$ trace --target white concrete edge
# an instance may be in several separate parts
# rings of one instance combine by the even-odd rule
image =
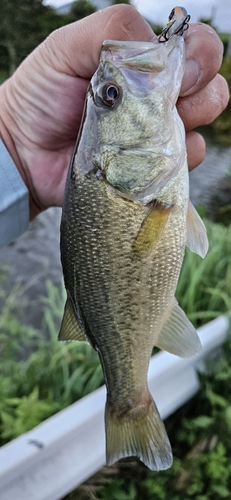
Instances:
[[[103,420],[106,391],[104,386],[48,419],[30,431],[0,448],[0,500],[11,500],[15,497],[19,500],[56,500],[61,498],[104,465],[105,441]],[[221,316],[198,329],[202,345],[202,351],[191,359],[182,359],[165,352],[158,353],[151,359],[149,373],[149,386],[163,420],[194,395],[199,388],[199,384],[196,373],[199,367],[203,366],[204,359],[225,341],[229,325],[228,317]]]

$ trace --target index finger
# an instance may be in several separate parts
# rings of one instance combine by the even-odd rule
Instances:
[[[200,23],[195,23],[190,25],[189,26],[189,31],[185,41],[186,47],[186,66],[180,94],[181,97],[190,95],[202,89],[215,77],[221,66],[223,54],[223,44],[215,31],[211,26]]]
[[[138,40],[148,41],[152,40],[154,34],[150,26],[138,12],[135,8],[129,5],[120,4],[108,7],[76,22],[63,27],[51,34],[45,41],[49,54],[49,61],[56,70],[74,76],[79,76],[86,79],[90,79],[96,70],[99,63],[99,55],[103,41],[107,39],[120,40]]]

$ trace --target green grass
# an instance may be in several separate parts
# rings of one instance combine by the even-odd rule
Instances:
[[[16,287],[8,297],[2,297],[4,301],[0,321],[0,343],[1,349],[0,372],[1,377],[0,394],[0,444],[3,444],[29,430],[48,417],[99,387],[103,382],[102,370],[96,353],[89,345],[82,343],[58,343],[57,334],[62,314],[65,297],[65,293],[47,282],[47,297],[42,299],[45,307],[42,330],[38,331],[32,328],[19,324],[16,315],[17,308],[21,302],[21,293],[20,288]]]
[[[4,70],[0,70],[0,84],[4,82],[8,77],[8,72]]]
[[[209,250],[207,255],[204,260],[187,249],[181,272],[176,295],[181,306],[189,318],[197,327],[211,320],[223,312],[231,310],[231,226],[226,227],[221,224],[216,224],[206,221],[209,243]]]

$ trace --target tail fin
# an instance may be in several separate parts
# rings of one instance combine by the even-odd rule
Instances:
[[[118,415],[109,408],[109,404],[107,403],[105,412],[106,434],[106,455],[107,465],[111,465],[121,458],[131,456],[137,456],[142,460],[144,464],[152,470],[164,470],[168,468],[172,465],[172,457],[171,446],[165,428],[153,399],[149,392],[145,405],[143,403],[130,409],[125,413]]]

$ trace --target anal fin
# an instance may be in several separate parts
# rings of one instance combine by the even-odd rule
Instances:
[[[174,302],[170,312],[163,326],[156,345],[161,349],[181,357],[186,358],[194,355],[201,351],[201,343],[198,335],[196,330],[183,311],[178,304],[174,297]]]
[[[69,340],[81,341],[88,342],[84,334],[82,329],[79,324],[75,313],[73,304],[70,296],[68,293],[66,304],[65,303],[64,313],[59,333],[58,340],[62,341]]]

